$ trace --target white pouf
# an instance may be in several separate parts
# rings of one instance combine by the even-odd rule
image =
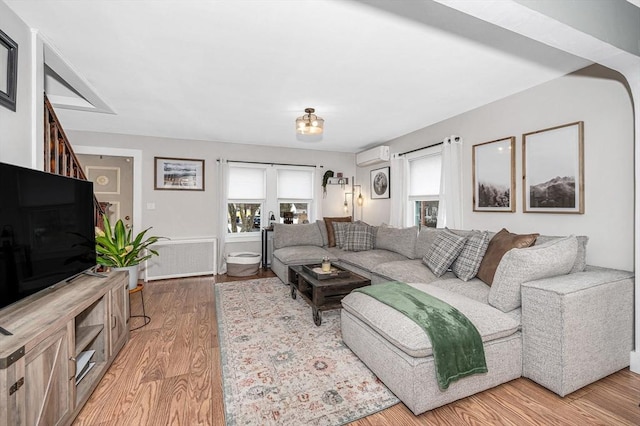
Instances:
[[[248,276],[257,274],[261,260],[261,254],[253,252],[233,252],[226,255],[227,268],[227,275],[239,277]]]

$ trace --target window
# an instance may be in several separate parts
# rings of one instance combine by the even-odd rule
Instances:
[[[441,151],[439,147],[428,152],[422,152],[422,155],[409,159],[409,201],[413,214],[414,225],[432,227],[437,227],[437,222],[440,186],[441,166]]]
[[[249,240],[260,239],[260,229],[269,226],[271,213],[275,212],[276,221],[280,223],[304,223],[311,220],[313,204],[313,193],[315,171],[315,167],[269,165],[242,163],[231,163],[229,167],[227,215],[228,231],[228,239]]]
[[[309,212],[313,197],[313,181],[314,171],[308,168],[303,169],[277,169],[277,195],[279,206],[279,222],[292,224],[307,223],[309,219]]]
[[[260,231],[261,212],[266,199],[266,174],[264,168],[248,167],[235,164],[229,167],[228,199],[227,210],[228,233],[237,234],[256,232]]]

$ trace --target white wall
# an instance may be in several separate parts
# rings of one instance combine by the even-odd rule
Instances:
[[[142,192],[141,196],[142,216],[141,221],[136,221],[141,228],[153,227],[152,234],[175,238],[192,238],[217,236],[216,226],[220,212],[217,211],[218,193],[216,171],[216,159],[223,157],[228,160],[269,162],[290,164],[323,165],[325,170],[343,171],[347,177],[355,173],[354,154],[337,153],[311,150],[276,148],[254,145],[243,145],[217,142],[177,140],[173,139],[77,131],[66,131],[72,145],[101,147],[107,149],[132,149],[142,151]],[[186,158],[205,159],[205,191],[176,191],[154,190],[154,160],[155,156]],[[327,197],[321,200],[324,216],[342,216],[343,190],[338,186],[328,186]],[[230,244],[225,251],[260,251],[260,242]],[[147,203],[155,203],[155,209],[151,210],[147,208]]]
[[[38,66],[38,61],[33,65],[33,58],[41,51],[41,44],[36,41],[31,41],[37,39],[26,24],[20,20],[4,2],[0,2],[0,29],[18,44],[18,64],[16,101],[17,107],[15,112],[0,105],[0,161],[27,167],[36,167],[38,157],[34,137],[42,141],[42,119],[38,120],[43,115],[35,110],[34,106],[38,99],[34,99],[32,83],[34,73],[41,72],[42,65]],[[40,112],[42,109],[42,95],[39,95]]]
[[[464,139],[463,170],[464,205],[463,220],[464,228],[498,230],[503,227],[515,233],[537,232],[549,235],[562,235],[573,234],[590,236],[586,258],[589,264],[630,270],[634,269],[633,255],[634,251],[634,159],[633,109],[628,91],[619,74],[595,64],[580,71],[441,122],[388,142],[392,152],[401,152],[436,142],[451,134],[459,135]],[[585,215],[522,213],[522,134],[576,121],[584,121],[585,166]],[[502,138],[516,136],[516,213],[472,212],[471,154],[473,145]],[[368,200],[372,206],[365,210],[366,219],[373,224],[389,221],[388,201]],[[370,168],[358,170],[358,180],[368,179]]]

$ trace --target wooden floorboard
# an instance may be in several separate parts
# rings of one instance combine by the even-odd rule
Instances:
[[[238,277],[216,276],[156,281],[147,283],[144,290],[146,312],[151,318],[151,323],[131,333],[131,339],[118,356],[75,421],[73,426],[134,425],[201,425],[224,426],[223,387],[215,305],[214,283],[276,276],[268,270],[253,277]],[[423,414],[417,417],[401,403],[381,412],[353,422],[351,426],[472,425],[640,425],[640,376],[627,368],[562,398],[529,380],[521,378]],[[131,298],[132,314],[141,313],[140,298],[135,295]],[[140,325],[139,319],[131,319],[131,326]]]

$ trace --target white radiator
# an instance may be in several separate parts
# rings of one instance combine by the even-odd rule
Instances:
[[[217,238],[210,238],[206,239],[183,239],[160,241],[151,247],[158,252],[160,256],[154,256],[145,262],[144,275],[144,281],[183,277],[217,274]]]

